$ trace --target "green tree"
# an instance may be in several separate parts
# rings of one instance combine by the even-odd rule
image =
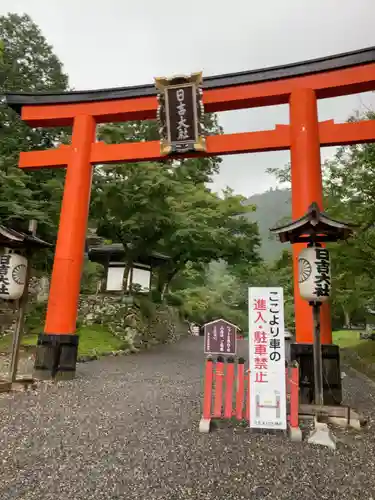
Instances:
[[[357,225],[354,236],[346,241],[330,245],[333,267],[333,303],[338,317],[342,316],[344,324],[349,326],[354,318],[358,321],[365,321],[367,308],[373,304],[373,286],[375,278],[375,265],[373,257],[375,249],[375,147],[372,143],[340,148],[332,160],[326,162],[324,166],[324,184],[329,213],[337,219],[351,222]],[[361,119],[375,119],[374,113],[368,113],[363,116],[355,115],[350,121]]]
[[[332,266],[332,301],[333,319],[336,326],[345,325],[349,326],[354,318],[358,321],[365,321],[366,311],[373,303],[373,287],[375,276],[375,265],[373,257],[375,248],[375,147],[372,143],[339,148],[333,158],[325,162],[322,167],[325,209],[333,218],[356,225],[354,236],[345,241],[334,243],[328,245],[331,254]],[[281,183],[290,183],[290,164],[280,169],[270,169],[269,172],[275,175]],[[374,112],[369,112],[362,116],[357,114],[348,120],[352,122],[362,119],[375,119]]]
[[[21,121],[17,114],[1,103],[0,110],[0,223],[25,227],[28,219],[35,218],[39,221],[38,234],[52,242],[55,238],[65,172],[49,169],[26,173],[18,168],[18,158],[21,151],[51,148],[67,140],[67,133],[61,129],[39,129],[31,128]],[[62,91],[68,89],[68,78],[64,73],[60,62],[37,26],[28,15],[9,14],[0,17],[0,36],[1,46],[0,69],[0,94],[8,92],[33,92],[41,90]],[[40,266],[45,266],[45,259],[41,259]]]
[[[242,261],[229,266],[229,271],[238,281],[241,287],[241,294],[242,300],[239,306],[245,311],[247,311],[248,303],[248,287],[282,287],[284,292],[284,306],[285,322],[287,327],[293,329],[294,327],[294,309],[292,256],[290,250],[284,250],[279,259],[272,263],[268,262],[261,262],[257,264],[249,263]]]
[[[188,320],[202,324],[221,317],[237,325],[243,330],[247,330],[247,312],[242,293],[241,285],[237,278],[229,271],[224,261],[210,263],[200,275],[203,280],[203,283],[189,285],[189,276],[191,276],[191,263],[182,273],[185,277],[184,286],[173,291],[173,295],[179,299],[179,303],[182,313]],[[173,283],[174,290],[177,283]]]
[[[219,162],[217,158],[195,158],[179,161],[170,161],[164,164],[149,163],[114,165],[98,168],[94,176],[93,185],[93,201],[91,209],[91,220],[96,221],[98,234],[106,238],[123,244],[129,265],[142,254],[157,250],[169,255],[171,259],[159,268],[158,290],[163,294],[171,281],[190,261],[196,264],[206,264],[213,260],[221,259],[232,261],[245,258],[251,261],[258,259],[257,248],[259,241],[256,224],[246,220],[240,216],[253,208],[244,206],[242,197],[236,196],[230,191],[225,191],[222,198],[211,192],[204,184],[218,168]],[[147,126],[136,123],[102,126],[99,132],[100,139],[110,143],[124,142],[130,140],[153,139],[155,130],[153,121]],[[208,116],[213,131],[219,131],[215,116]]]
[[[159,291],[165,290],[173,279],[185,266],[189,262],[200,264],[208,264],[212,261],[222,260],[228,263],[238,262],[242,260],[253,264],[259,262],[258,250],[260,242],[257,225],[241,216],[252,208],[242,205],[243,198],[226,191],[223,199],[202,186],[197,186],[184,182],[185,192],[184,197],[174,198],[171,208],[173,225],[172,230],[163,237],[159,244],[164,253],[171,255],[172,259],[163,266],[159,274]]]

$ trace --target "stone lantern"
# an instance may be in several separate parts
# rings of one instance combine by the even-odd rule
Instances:
[[[339,350],[338,346],[330,344],[321,346],[320,333],[320,305],[330,299],[331,285],[331,267],[329,251],[321,244],[346,239],[352,234],[354,226],[333,219],[319,209],[317,204],[313,203],[304,216],[283,226],[269,230],[278,237],[280,242],[293,244],[302,243],[308,244],[298,255],[299,289],[301,297],[309,302],[312,308],[314,323],[314,344],[291,344],[291,359],[298,361],[300,368],[300,379],[301,403],[311,403],[313,399],[316,404],[340,404],[342,400],[342,394]],[[325,379],[323,384],[323,364]]]
[[[127,265],[126,260],[126,255],[122,244],[116,243],[88,247],[88,257],[90,261],[102,264],[105,269],[105,277],[104,282],[101,288],[101,292],[114,293],[124,293],[137,289],[138,293],[148,293],[151,289],[152,270],[170,259],[170,257],[157,252],[153,252],[149,255],[141,256],[130,267],[127,279],[126,291],[124,285],[124,278]]]
[[[312,309],[314,332],[314,339],[313,344],[291,344],[291,359],[298,362],[300,369],[300,385],[301,403],[305,402],[310,403],[313,395],[315,410],[313,410],[315,416],[314,427],[307,442],[323,445],[335,449],[336,445],[336,440],[326,423],[322,421],[323,415],[329,414],[330,410],[324,407],[325,404],[340,405],[342,398],[341,378],[339,348],[333,344],[321,346],[320,323],[320,305],[329,299],[331,290],[331,266],[329,252],[321,243],[332,242],[348,238],[352,233],[354,226],[333,219],[319,209],[317,204],[313,203],[303,217],[288,224],[271,230],[272,233],[278,235],[280,242],[301,243],[307,243],[307,247],[302,250],[298,257],[298,274],[299,291],[302,298],[309,302]]]
[[[30,261],[34,253],[39,250],[44,248],[53,247],[53,245],[42,240],[36,236],[36,220],[30,220],[28,231],[20,231],[0,225],[0,299],[11,301],[18,301],[18,314],[13,338],[11,360],[9,374],[9,383],[11,384],[16,381],[20,340],[24,324],[25,313],[28,297],[28,286],[31,268]]]

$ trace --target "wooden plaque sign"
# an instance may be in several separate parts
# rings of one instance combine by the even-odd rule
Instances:
[[[204,354],[217,354],[235,356],[237,349],[237,332],[239,328],[223,319],[219,319],[204,325]]]
[[[159,127],[161,154],[185,153],[191,151],[206,151],[206,146],[203,121],[204,117],[204,109],[202,99],[202,73],[195,73],[190,76],[176,76],[169,79],[163,77],[155,79],[155,85],[158,91],[158,105],[157,116]]]

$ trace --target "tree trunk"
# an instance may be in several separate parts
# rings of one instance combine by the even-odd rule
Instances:
[[[128,287],[129,272],[130,274],[132,270],[132,263],[129,263],[125,268],[124,272],[123,281],[123,290],[124,294],[131,290],[132,280],[132,276],[130,276],[130,286]],[[129,287],[129,291],[128,289]]]
[[[343,307],[344,319],[344,326],[349,329],[351,326],[351,320],[349,312]]]
[[[165,283],[162,285],[162,289],[160,291],[160,295],[161,301],[164,301],[165,294],[167,293],[167,289],[168,287],[167,283]]]

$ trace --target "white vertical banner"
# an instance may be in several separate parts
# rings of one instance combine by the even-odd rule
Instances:
[[[249,354],[250,388],[249,394],[250,400],[250,427],[265,429],[287,429],[286,406],[285,356],[284,311],[283,288],[263,288],[249,287]]]

